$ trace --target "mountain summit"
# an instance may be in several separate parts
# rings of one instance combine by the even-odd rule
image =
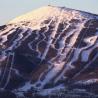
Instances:
[[[70,95],[71,90],[75,95],[77,90],[77,89],[82,93],[88,94],[88,96],[94,96],[94,94],[98,93],[98,37],[98,16],[90,13],[85,12],[67,8],[64,7],[46,6],[26,14],[18,17],[14,19],[7,24],[2,26],[0,26],[0,87],[1,93],[3,93],[7,91],[14,94],[19,97],[19,96],[23,96],[23,97],[31,94],[35,94],[35,91],[42,96],[44,96],[52,94],[52,92],[59,93],[62,88],[63,92],[66,90],[69,95]],[[71,96],[71,98],[75,98],[73,97]],[[34,97],[29,97],[32,98]]]

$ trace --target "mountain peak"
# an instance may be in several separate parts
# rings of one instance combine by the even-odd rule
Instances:
[[[45,6],[32,11],[26,14],[22,15],[18,17],[17,17],[11,21],[9,22],[12,23],[17,23],[15,22],[25,21],[37,19],[41,19],[45,17],[46,16],[47,17],[48,16],[52,16],[53,14],[59,14],[60,13],[60,9],[58,7],[52,6],[48,5],[50,6]],[[54,12],[55,12],[56,13],[54,13]]]
[[[90,15],[84,12],[79,11],[64,7],[60,7],[48,5],[49,6],[46,6],[39,8],[36,10],[30,12],[26,14],[22,15],[18,17],[17,17],[8,23],[14,24],[12,23],[18,23],[19,24],[23,23],[30,22],[29,27],[34,28],[36,25],[38,27],[39,24],[40,26],[42,22],[47,20],[51,20],[52,19],[56,21],[57,20],[61,17],[62,18],[61,21],[65,20],[69,20],[74,17],[74,18],[82,20],[82,19],[87,18],[93,16],[91,15]]]

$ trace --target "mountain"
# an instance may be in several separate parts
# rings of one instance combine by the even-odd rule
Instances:
[[[97,98],[98,90],[98,16],[94,14],[67,8],[64,7],[46,6],[26,14],[18,17],[14,19],[8,23],[0,27],[0,98],[11,98],[16,98],[16,96],[23,98],[34,98],[39,98],[50,95],[55,98],[57,98],[56,95],[60,94],[64,94],[67,98]],[[55,97],[52,96],[52,94],[55,94]],[[59,97],[60,98],[64,97]]]

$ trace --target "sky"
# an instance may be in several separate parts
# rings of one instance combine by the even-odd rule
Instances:
[[[12,19],[23,14],[31,11],[40,7],[48,5],[63,6],[70,8],[76,9],[89,12],[93,13],[98,14],[98,0],[0,0],[0,25],[2,25],[6,23]]]

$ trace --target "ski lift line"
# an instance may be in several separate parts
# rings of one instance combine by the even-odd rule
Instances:
[[[5,89],[8,84],[10,80],[11,71],[14,63],[14,53],[11,53],[12,57],[11,65],[9,71],[8,75],[7,80],[3,88]]]
[[[8,56],[8,59],[6,65],[6,70],[5,68],[4,72],[1,82],[0,80],[0,85],[2,83],[6,73],[7,69],[10,56],[12,55],[14,55],[10,52]],[[3,89],[4,89],[4,88],[3,87]]]
[[[10,56],[9,54],[8,57],[6,65],[4,70],[3,75],[1,79],[0,84],[0,86],[4,78],[5,74],[7,70],[9,60]]]

